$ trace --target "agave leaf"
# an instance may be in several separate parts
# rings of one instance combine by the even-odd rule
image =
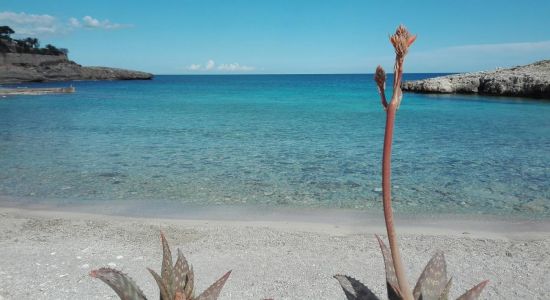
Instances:
[[[174,285],[176,290],[176,294],[178,292],[184,293],[186,284],[187,274],[189,271],[189,266],[187,261],[180,250],[179,248],[178,251],[177,255],[178,257],[173,269],[174,281]]]
[[[364,284],[352,277],[344,275],[335,275],[334,278],[338,280],[348,300],[379,300],[379,298],[369,289]]]
[[[437,300],[448,300],[449,295],[452,284],[452,278],[450,278],[443,291],[439,297],[439,299]]]
[[[167,290],[167,296],[170,298],[165,298],[170,300],[174,299],[174,292],[175,290],[174,285],[172,256],[169,245],[162,231],[161,232],[161,239],[163,251],[163,256],[161,272],[161,278]]]
[[[141,290],[133,280],[127,275],[117,270],[109,268],[99,268],[101,269],[91,271],[90,276],[101,280],[111,287],[122,300],[146,300],[145,296]]]
[[[402,300],[405,299],[401,296],[400,291],[398,285],[393,285],[388,282],[386,283],[387,285],[388,299],[391,300]]]
[[[188,299],[193,299],[194,289],[194,272],[192,267],[190,267],[188,272],[184,291]]]
[[[175,296],[174,300],[187,300],[187,299],[184,293],[179,291],[178,290],[175,294]],[[188,300],[193,300],[191,299],[190,299]]]
[[[389,250],[379,236],[375,235],[379,243],[383,257],[385,266],[386,274],[386,279],[388,296],[389,300],[401,300],[402,298],[397,279],[394,266],[393,261],[391,254]]]
[[[160,292],[160,299],[163,300],[169,300],[174,299],[169,297],[169,294],[166,286],[162,279],[156,272],[149,268],[147,268],[154,278],[159,288]]]
[[[438,300],[445,288],[447,281],[446,265],[443,252],[439,251],[434,254],[424,269],[419,278],[413,291],[414,299],[431,300]]]
[[[472,288],[464,294],[458,298],[456,299],[459,300],[477,300],[482,291],[488,283],[490,281],[486,280],[485,280]]]
[[[214,283],[198,296],[195,300],[215,300],[219,297],[220,292],[231,273],[231,270],[230,270]]]

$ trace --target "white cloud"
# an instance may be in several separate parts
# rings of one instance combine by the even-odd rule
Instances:
[[[90,16],[85,16],[80,20],[74,17],[72,17],[65,21],[61,21],[56,17],[46,14],[30,14],[23,12],[17,13],[15,12],[5,11],[0,13],[0,24],[10,26],[15,32],[15,36],[20,37],[42,37],[69,33],[74,30],[79,28],[102,29],[117,29],[130,27],[133,25],[114,23],[108,20],[101,21]]]
[[[131,27],[131,25],[125,24],[112,23],[111,21],[107,20],[105,20],[101,21],[97,19],[90,16],[86,16],[82,18],[82,22],[83,26],[87,28],[102,29],[118,29],[127,27]]]
[[[200,64],[192,64],[185,68],[189,71],[195,71],[221,72],[247,72],[256,70],[256,68],[249,66],[241,65],[238,63],[221,64],[216,67],[216,62],[210,58],[204,66],[204,67]]]
[[[215,62],[212,59],[208,60],[208,61],[206,65],[206,70],[210,70],[214,69],[215,65]]]
[[[218,70],[222,71],[237,72],[243,72],[252,71],[256,68],[252,67],[243,65],[241,65],[238,63],[231,63],[229,64],[223,64],[218,67]]]
[[[15,31],[17,36],[39,36],[56,34],[64,31],[64,28],[61,26],[56,18],[50,15],[45,14],[41,15],[23,13],[25,12],[18,13],[7,11],[0,12],[0,24],[10,26]]]
[[[81,27],[81,24],[79,20],[73,17],[72,16],[69,20],[69,22],[70,26],[75,27]]]
[[[195,71],[199,71],[201,69],[201,65],[199,64],[192,64],[186,68],[188,69],[186,70]]]

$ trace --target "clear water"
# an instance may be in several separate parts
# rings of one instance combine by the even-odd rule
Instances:
[[[65,205],[84,203],[92,205],[147,203],[143,209],[174,204],[205,205],[258,205],[268,206],[349,208],[380,211],[380,166],[385,115],[381,107],[371,75],[264,75],[260,76],[158,76],[152,81],[75,82],[76,94],[65,95],[21,96],[0,99],[0,198],[23,204],[35,203]],[[550,218],[550,102],[478,96],[445,96],[405,94],[397,119],[394,144],[393,169],[395,209],[403,213],[420,214],[443,212],[465,214],[515,215]],[[406,79],[425,78],[431,74],[412,74]]]

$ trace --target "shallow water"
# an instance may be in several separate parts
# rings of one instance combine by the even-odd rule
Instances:
[[[76,94],[65,95],[23,96],[0,99],[0,196],[21,203],[104,205],[110,203],[140,203],[140,208],[180,205],[251,205],[350,208],[380,210],[380,165],[385,117],[370,75],[265,75],[261,76],[158,76],[152,81],[75,82]],[[441,213],[508,215],[550,218],[550,102],[511,98],[495,98],[480,96],[446,96],[405,94],[397,119],[394,144],[393,173],[395,210],[409,214]],[[408,75],[408,79],[427,77],[431,74]],[[40,84],[57,87],[63,84]]]

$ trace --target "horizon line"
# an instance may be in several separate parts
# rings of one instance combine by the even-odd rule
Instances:
[[[207,74],[202,74],[196,73],[198,74],[182,73],[158,73],[160,74],[150,73],[156,76],[258,76],[256,75],[262,76],[266,76],[279,75],[283,76],[294,75],[374,75],[374,73],[229,73]],[[468,73],[472,72],[409,72],[403,75],[410,74],[444,74],[448,75],[451,74]],[[388,75],[392,75],[395,73],[385,73]]]

